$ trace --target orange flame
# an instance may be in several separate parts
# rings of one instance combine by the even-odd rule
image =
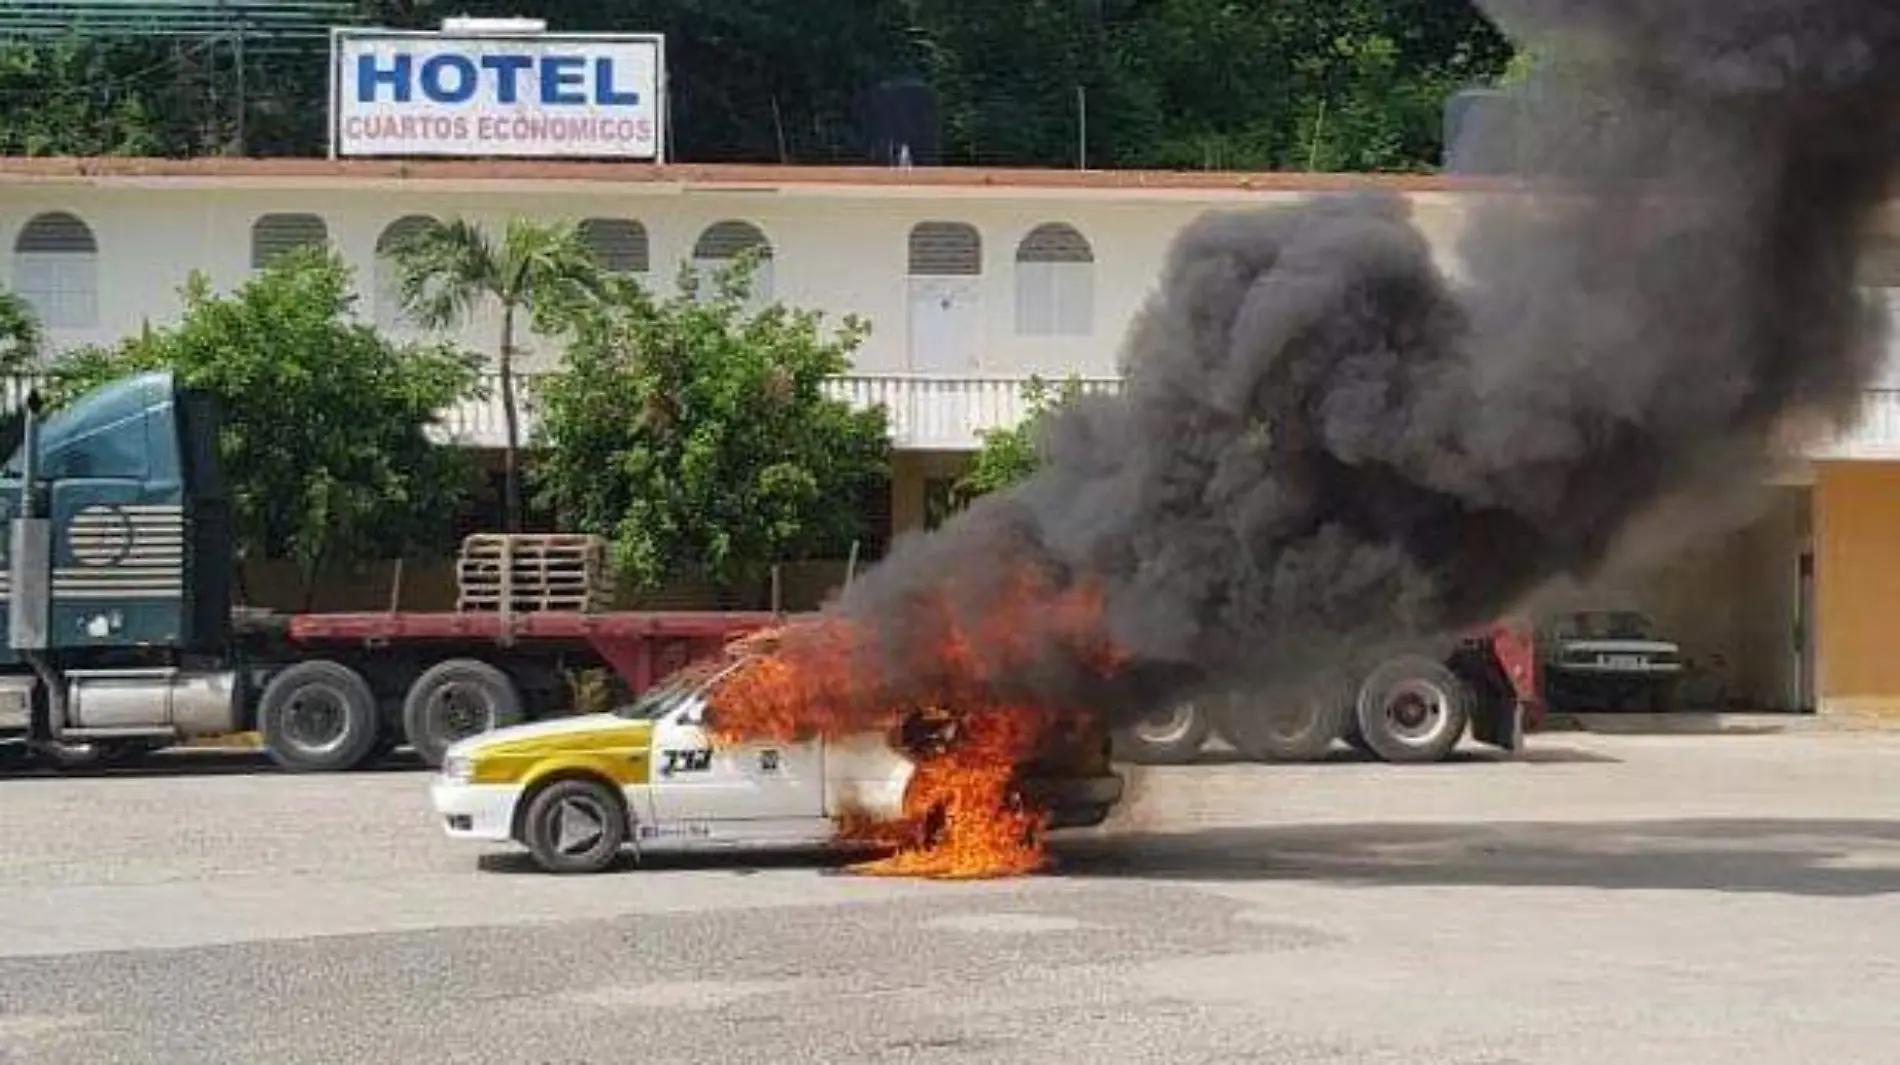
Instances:
[[[1020,875],[1044,866],[1042,834],[1048,815],[1016,792],[1018,774],[1068,731],[1060,726],[1087,715],[1071,708],[1002,705],[990,681],[1028,663],[1031,655],[1054,639],[1106,672],[1121,660],[1100,633],[1101,602],[1091,589],[1059,590],[1027,572],[1015,575],[1003,600],[980,611],[981,625],[967,630],[942,595],[905,632],[913,637],[892,662],[865,630],[837,615],[755,635],[735,643],[733,652],[761,657],[725,682],[717,696],[716,738],[723,742],[774,739],[788,742],[816,733],[832,739],[869,731],[899,736],[907,723],[930,722],[936,742],[907,746],[916,766],[897,822],[842,817],[841,834],[848,841],[895,851],[889,857],[857,866],[858,871],[878,875],[966,878]],[[927,691],[918,691],[920,677],[938,678]]]
[[[1017,758],[1035,747],[1036,718],[1030,715],[1003,711],[972,715],[961,722],[962,737],[941,755],[925,758],[919,764],[906,795],[896,854],[856,867],[866,874],[956,879],[971,879],[1026,874],[1039,870],[1045,864],[1041,838],[1046,816],[1012,793]],[[859,841],[875,844],[888,842],[892,826],[873,825],[857,828]],[[846,826],[846,839],[854,839],[851,826]]]

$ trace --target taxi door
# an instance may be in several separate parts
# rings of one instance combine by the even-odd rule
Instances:
[[[650,791],[657,822],[664,823],[824,817],[823,747],[819,738],[797,743],[753,742],[724,747],[715,746],[704,725],[705,696],[697,695],[657,722],[651,756]]]

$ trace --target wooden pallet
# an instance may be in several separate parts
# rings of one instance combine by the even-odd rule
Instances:
[[[465,539],[458,563],[458,610],[468,612],[598,611],[612,607],[613,590],[608,568],[606,542],[599,536],[571,534],[476,534]]]

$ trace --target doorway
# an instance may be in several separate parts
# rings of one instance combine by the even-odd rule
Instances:
[[[909,368],[915,373],[936,376],[963,376],[975,373],[981,365],[981,238],[975,228],[967,223],[926,221],[913,226],[909,240]]]

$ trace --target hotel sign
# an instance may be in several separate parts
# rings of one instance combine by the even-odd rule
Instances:
[[[338,28],[331,32],[331,157],[418,157],[604,158],[660,162],[663,149],[664,40],[660,35],[540,33],[454,33]]]

